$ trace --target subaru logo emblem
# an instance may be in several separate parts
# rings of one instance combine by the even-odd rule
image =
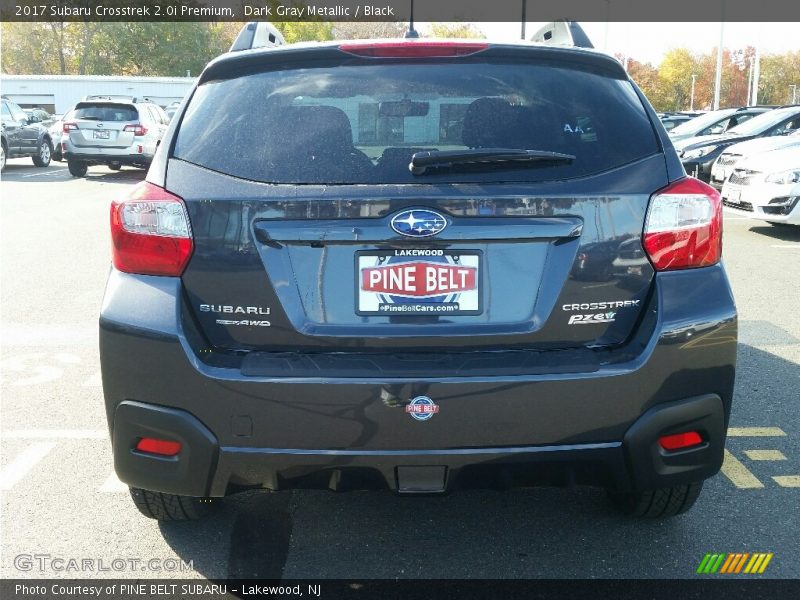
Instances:
[[[439,407],[433,400],[426,396],[418,396],[411,400],[411,402],[406,406],[405,411],[414,419],[420,421],[425,421],[430,419],[435,414],[439,412]]]
[[[438,234],[442,232],[448,224],[445,218],[440,214],[432,210],[424,209],[410,209],[399,212],[392,218],[390,224],[392,229],[397,233],[404,236],[418,238],[430,237]]]

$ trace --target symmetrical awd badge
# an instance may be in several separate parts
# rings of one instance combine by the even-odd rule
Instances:
[[[440,233],[447,227],[447,221],[442,215],[435,211],[427,209],[410,209],[399,212],[392,218],[390,224],[392,229],[397,233],[404,236],[416,238],[420,238],[429,237]]]

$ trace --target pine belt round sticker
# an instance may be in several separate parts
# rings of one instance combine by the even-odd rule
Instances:
[[[439,412],[439,407],[433,400],[426,396],[419,396],[412,399],[406,407],[406,412],[414,419],[420,421],[425,421],[430,419],[435,414]]]

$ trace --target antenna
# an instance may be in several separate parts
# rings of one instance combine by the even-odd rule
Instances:
[[[409,28],[405,34],[404,37],[408,39],[419,38],[419,33],[415,30],[414,25],[414,0],[410,0],[410,13]]]

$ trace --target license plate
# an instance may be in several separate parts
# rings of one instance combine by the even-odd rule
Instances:
[[[357,252],[355,261],[356,301],[356,314],[363,315],[400,316],[429,315],[474,315],[482,313],[481,296],[481,252],[476,250],[392,249],[361,251]]]
[[[107,130],[95,130],[94,133],[94,139],[109,139],[109,133],[111,133]]]
[[[738,203],[740,201],[741,191],[739,190],[729,190],[728,195],[728,200],[732,202]]]

